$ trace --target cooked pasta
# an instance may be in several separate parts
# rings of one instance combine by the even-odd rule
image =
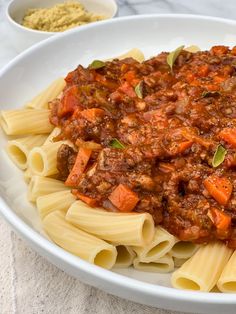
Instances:
[[[54,139],[53,141],[54,137],[55,137],[60,134],[60,128],[56,127],[55,127],[50,134],[49,134],[44,143],[44,145],[50,144],[54,142]]]
[[[57,210],[58,210],[66,212],[71,205],[76,199],[73,195],[70,190],[62,190],[64,191],[60,191],[45,195],[38,197],[36,201],[37,208],[41,219],[42,219],[51,212]]]
[[[29,201],[35,202],[38,197],[41,196],[56,192],[63,191],[66,189],[64,182],[51,178],[43,177],[34,175],[31,179],[28,188],[28,192],[27,196]]]
[[[3,129],[7,135],[13,135],[42,134],[49,133],[54,129],[53,125],[49,121],[49,110],[45,109],[38,109],[36,110],[26,109],[14,110],[2,110],[0,113],[0,123]]]
[[[174,257],[181,259],[184,259],[189,258],[196,252],[199,247],[199,246],[192,242],[186,241],[180,241],[177,239],[176,238],[176,242],[173,246],[170,252],[170,254]]]
[[[119,268],[126,268],[132,265],[134,259],[136,255],[132,249],[128,246],[124,245],[118,245],[116,246],[117,254],[116,262],[114,266],[114,267]]]
[[[10,140],[7,145],[7,152],[9,156],[12,160],[19,168],[23,170],[27,168],[28,161],[28,157],[30,150],[34,147],[40,146],[45,142],[46,136],[44,135],[31,135],[33,136],[29,136],[20,138],[14,140]]]
[[[133,247],[134,251],[137,253],[139,260],[146,263],[149,262],[155,261],[157,260],[169,252],[173,246],[175,242],[175,237],[168,232],[164,229],[162,227],[158,226],[155,230],[154,238],[153,239],[149,244],[144,247]]]
[[[24,172],[24,179],[26,183],[29,183],[33,175],[30,169],[28,167]]]
[[[134,268],[139,270],[151,272],[166,273],[170,272],[174,270],[174,265],[173,258],[168,254],[166,254],[155,261],[149,262],[144,262],[139,260],[139,258],[135,258],[133,262],[133,264]]]
[[[132,58],[140,62],[144,61],[144,56],[143,52],[140,49],[134,48],[125,53],[121,55],[117,56],[113,58],[107,59],[107,61],[112,61],[113,59],[117,59],[121,60],[127,58]]]
[[[183,265],[188,259],[189,258],[181,258],[173,257],[174,265],[175,267],[179,267]]]
[[[44,176],[50,176],[58,173],[57,165],[56,161],[57,157],[57,152],[59,148],[63,143],[62,141],[58,141],[58,142],[51,143],[40,147],[36,147],[32,149],[29,155],[29,167],[32,172],[33,173],[37,175]]]
[[[230,293],[236,293],[236,251],[234,251],[234,252],[227,263],[217,283],[217,286],[221,292]]]
[[[43,219],[43,227],[45,231],[52,240],[58,245],[63,248],[67,251],[89,262],[102,267],[109,269],[113,267],[115,263],[117,254],[116,248],[112,245],[85,232],[78,229],[65,220],[65,214],[60,211],[53,211]]]
[[[26,105],[26,107],[31,108],[37,109],[41,109],[43,108],[48,109],[48,103],[57,97],[62,91],[66,85],[64,78],[59,78],[54,81],[44,90],[40,93],[34,98],[29,102]]]
[[[219,242],[211,242],[206,245],[202,245],[196,253],[188,260],[177,270],[172,274],[172,280],[171,280],[173,287],[180,289],[190,290],[205,291],[210,291],[214,287],[218,280],[223,269],[227,263],[232,253],[232,249],[229,249],[224,243],[217,241]]]
[[[80,201],[77,201],[71,205],[66,215],[66,220],[70,222],[85,231],[95,235],[100,238],[117,244],[128,245],[136,245],[143,246],[149,243],[152,239],[154,235],[154,223],[152,217],[147,213],[140,214],[130,213],[115,213],[96,208],[92,208]]]

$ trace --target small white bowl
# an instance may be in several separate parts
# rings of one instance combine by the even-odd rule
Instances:
[[[19,52],[29,47],[34,44],[51,36],[61,32],[50,32],[35,30],[22,26],[21,23],[27,9],[32,8],[38,8],[51,7],[59,3],[65,2],[65,0],[12,0],[8,5],[6,9],[6,20],[8,28],[8,34],[14,48]],[[105,16],[109,19],[114,17],[117,13],[118,8],[115,0],[78,0],[79,3],[83,4],[88,11],[101,15]]]

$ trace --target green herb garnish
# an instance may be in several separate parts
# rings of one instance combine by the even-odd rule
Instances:
[[[135,92],[137,96],[137,97],[142,99],[143,97],[143,81],[140,81],[135,87]]]
[[[125,145],[120,142],[117,138],[115,138],[111,140],[109,144],[109,146],[113,147],[111,148],[125,149]]]
[[[222,145],[218,145],[213,157],[212,164],[212,165],[214,168],[219,166],[219,165],[223,163],[224,160],[227,153],[227,151]]]
[[[167,63],[169,66],[171,70],[172,73],[173,71],[173,66],[177,58],[183,49],[184,47],[184,45],[183,45],[179,47],[173,51],[168,54],[167,59]]]
[[[212,97],[216,96],[220,96],[222,94],[218,91],[204,91],[202,94],[202,98]]]
[[[98,69],[103,67],[107,64],[106,63],[100,60],[94,60],[89,66],[90,69]]]

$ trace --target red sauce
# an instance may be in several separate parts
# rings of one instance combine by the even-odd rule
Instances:
[[[51,122],[62,129],[59,139],[70,139],[78,148],[79,153],[72,152],[63,145],[58,154],[58,167],[66,184],[72,187],[75,195],[92,206],[101,206],[108,210],[119,211],[149,212],[153,216],[155,223],[163,226],[171,233],[183,240],[193,241],[198,243],[207,242],[213,239],[222,239],[231,247],[236,247],[236,72],[236,48],[230,49],[223,46],[215,46],[209,51],[193,53],[182,51],[174,63],[172,73],[166,60],[168,53],[162,53],[151,59],[140,63],[130,58],[105,63],[101,68],[95,69],[80,66],[65,77],[67,84],[60,101],[51,102]],[[225,153],[218,166],[213,166],[213,157],[220,144]]]

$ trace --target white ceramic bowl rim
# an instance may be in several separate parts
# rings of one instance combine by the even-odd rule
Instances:
[[[6,16],[10,23],[12,23],[16,27],[20,29],[33,34],[37,33],[38,34],[45,34],[52,35],[62,33],[60,32],[53,32],[37,30],[32,29],[24,26],[16,22],[12,17],[10,13],[10,11],[11,7],[16,0],[12,0],[7,4],[6,11]],[[114,16],[110,17],[112,18],[116,16],[118,9],[118,8],[117,4],[115,0],[112,0],[115,7],[115,9]],[[97,22],[92,22],[95,23]],[[73,27],[76,28],[78,27]],[[99,22],[101,22],[100,20]],[[80,25],[79,27],[81,27]]]
[[[106,270],[82,260],[65,251],[42,236],[20,219],[17,215],[7,204],[0,196],[0,213],[11,226],[26,239],[30,239],[32,243],[40,247],[43,251],[48,252],[55,256],[65,264],[68,264],[81,270],[86,273],[106,282],[112,285],[115,285],[121,288],[124,287],[132,291],[136,291],[147,296],[157,296],[166,299],[170,298],[174,301],[192,302],[208,304],[236,304],[235,294],[215,293],[210,293],[178,290],[173,288],[165,287],[155,284],[148,283],[134,279]],[[99,21],[99,24],[105,24],[118,23],[122,20],[157,18],[174,18],[187,19],[208,20],[220,22],[236,27],[236,21],[222,18],[187,14],[152,14],[148,15],[143,15],[122,17],[110,20]],[[19,62],[22,57],[27,57],[30,53],[39,48],[57,40],[66,35],[64,33],[60,33],[41,42],[31,47],[19,55],[6,65],[0,72],[0,77],[12,67]],[[83,26],[79,29],[73,29],[65,33],[67,33],[82,32],[86,29],[93,27],[97,27],[96,23]]]

